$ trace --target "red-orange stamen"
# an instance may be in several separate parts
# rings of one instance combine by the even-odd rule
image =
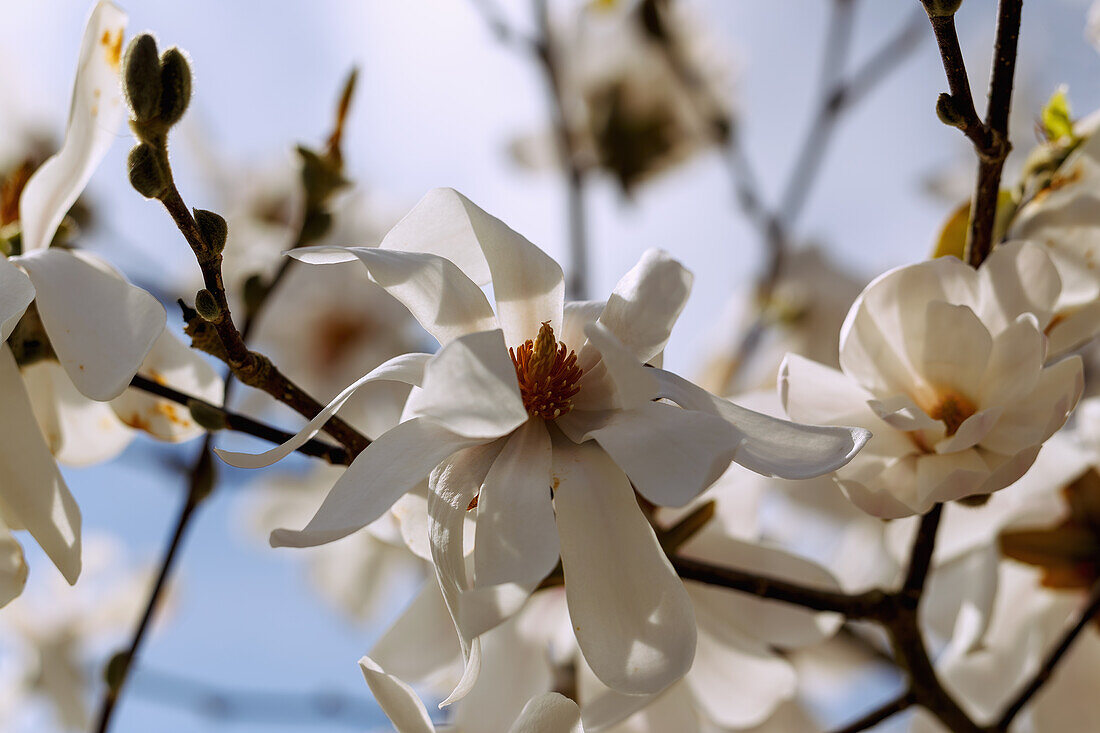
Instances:
[[[529,415],[551,420],[567,413],[572,409],[572,399],[580,389],[578,382],[584,371],[577,365],[577,355],[564,344],[557,342],[549,322],[544,322],[535,340],[527,340],[520,346],[509,350],[516,372],[522,399]]]

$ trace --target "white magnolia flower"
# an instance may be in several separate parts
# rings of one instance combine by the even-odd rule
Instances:
[[[113,140],[125,113],[117,77],[126,16],[110,2],[97,3],[88,22],[80,52],[70,117],[62,149],[35,172],[22,191],[20,206],[22,254],[0,258],[0,341],[6,341],[32,302],[63,370],[81,394],[96,401],[119,397],[165,326],[165,311],[153,297],[72,252],[48,247],[60,222],[85,185]],[[74,582],[80,570],[80,514],[39,431],[28,393],[11,349],[0,346],[0,391],[5,402],[0,414],[0,509],[9,528],[28,529],[68,580]]]
[[[1074,133],[1084,138],[1053,173],[1046,185],[1020,207],[1008,232],[1009,238],[1033,240],[1045,246],[1057,270],[1063,286],[1055,302],[1049,305],[1053,318],[1044,325],[1050,339],[1049,350],[1052,355],[1065,353],[1092,338],[1100,328],[1100,222],[1095,210],[1096,195],[1100,194],[1100,136],[1094,133],[1100,125],[1100,115],[1094,114],[1074,125]]]
[[[633,0],[610,3],[559,3],[552,8],[552,48],[559,65],[559,79],[572,156],[579,167],[607,170],[627,193],[648,179],[712,147],[725,134],[718,122],[728,120],[732,112],[732,65],[703,22],[680,4],[643,3]],[[545,133],[516,140],[511,149],[520,163],[539,168],[555,168],[558,163],[553,135]]]
[[[866,450],[835,476],[850,499],[867,512],[880,517],[898,517],[927,512],[935,503],[990,493],[1013,483],[1033,463],[1042,443],[1063,425],[1084,389],[1081,359],[1074,356],[1048,366],[1045,330],[1051,322],[1062,283],[1044,248],[1034,244],[1014,243],[999,246],[977,271],[951,256],[896,269],[873,280],[854,305],[841,331],[840,372],[796,356],[788,356],[781,371],[780,386],[785,409],[793,419],[828,424],[857,424],[875,433]]]
[[[706,488],[733,459],[757,471],[802,478],[845,464],[868,437],[865,430],[803,426],[764,416],[718,399],[671,373],[642,365],[659,357],[687,297],[691,276],[667,255],[651,250],[620,282],[607,303],[563,304],[563,270],[539,249],[451,189],[434,190],[386,236],[379,248],[322,248],[295,252],[300,259],[319,263],[360,259],[373,279],[401,301],[443,346],[436,355],[410,354],[387,362],[351,386],[290,442],[259,456],[218,452],[228,463],[256,468],[280,459],[317,431],[359,385],[383,378],[415,385],[406,408],[407,420],[381,436],[356,458],[303,530],[272,533],[273,545],[306,546],[330,542],[374,521],[405,493],[430,474],[428,509],[433,560],[469,662],[467,675],[448,702],[462,696],[476,678],[480,655],[477,636],[513,612],[562,558],[570,612],[585,659],[609,688],[646,695],[663,689],[689,669],[695,646],[695,625],[689,599],[637,503],[632,486],[655,505],[683,505]],[[477,504],[473,579],[468,578],[461,550],[463,517]],[[478,285],[493,283],[496,314]]]
[[[126,562],[121,545],[112,536],[89,535],[85,550],[86,572],[78,586],[71,588],[57,576],[36,576],[29,589],[0,613],[0,658],[13,661],[18,673],[1,682],[11,686],[0,692],[0,696],[9,695],[19,700],[14,712],[25,715],[30,711],[32,700],[44,700],[52,708],[60,727],[65,730],[88,730],[89,704],[95,686],[99,684],[99,664],[104,656],[117,647],[138,617],[150,580],[150,574]],[[5,730],[30,730],[19,725],[20,715],[13,714],[11,718],[4,718]]]

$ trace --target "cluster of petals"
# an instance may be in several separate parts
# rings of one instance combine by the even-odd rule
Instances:
[[[1063,281],[1043,246],[1031,243],[1014,242],[1000,245],[977,270],[950,256],[888,271],[870,284],[853,305],[841,333],[840,372],[793,355],[781,367],[780,388],[785,410],[793,419],[828,424],[853,424],[868,428],[875,436],[854,461],[836,473],[837,480],[853,502],[875,516],[892,518],[927,512],[936,503],[992,493],[1015,482],[1033,463],[1042,443],[1063,425],[1084,390],[1082,362],[1076,355],[1050,364],[1046,332],[1052,327]]]
[[[462,697],[476,680],[481,658],[479,636],[515,612],[561,558],[568,606],[580,648],[596,676],[610,688],[629,694],[654,694],[690,669],[697,633],[691,603],[636,499],[635,491],[656,506],[682,506],[706,489],[733,460],[762,473],[800,478],[826,473],[848,462],[869,436],[863,429],[798,425],[740,408],[650,364],[659,359],[689,292],[690,274],[664,253],[650,250],[616,287],[607,302],[564,303],[562,268],[534,245],[451,189],[432,190],[376,247],[316,248],[294,251],[296,258],[312,263],[362,262],[373,280],[397,298],[442,346],[436,354],[409,354],[390,360],[354,383],[288,443],[259,455],[218,452],[230,464],[256,468],[279,460],[312,435],[361,385],[384,378],[413,385],[403,421],[365,448],[335,484],[313,518],[303,529],[274,531],[273,546],[311,546],[333,541],[373,522],[407,492],[428,477],[428,535],[439,584],[460,636],[467,672],[446,703]],[[528,412],[510,351],[548,330],[575,353],[581,373],[567,408],[548,418]],[[468,573],[462,550],[464,518],[476,507],[473,573]],[[496,302],[495,313],[480,286],[491,282]]]
[[[112,143],[126,114],[119,85],[119,56],[127,17],[110,2],[99,2],[91,13],[81,46],[68,125],[61,149],[39,167],[26,183],[19,201],[21,253],[0,257],[0,428],[0,541],[19,550],[9,531],[25,529],[32,535],[69,582],[75,582],[80,570],[80,512],[62,477],[54,457],[77,466],[108,458],[120,452],[133,435],[127,424],[172,441],[192,437],[199,429],[181,408],[147,396],[124,391],[144,360],[150,372],[210,398],[221,390],[213,370],[165,332],[165,310],[153,296],[127,282],[119,273],[94,255],[49,246],[59,226]],[[56,359],[22,366],[6,342],[32,305]],[[0,560],[0,604],[18,595],[27,574],[21,551],[11,551]]]

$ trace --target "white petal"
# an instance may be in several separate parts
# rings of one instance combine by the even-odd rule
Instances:
[[[926,328],[920,348],[918,367],[923,377],[932,385],[939,388],[951,387],[974,399],[980,393],[982,378],[985,373],[992,347],[992,338],[987,328],[968,306],[932,301],[926,306]]]
[[[1047,333],[1049,340],[1047,346],[1049,360],[1059,357],[1093,339],[1100,330],[1100,300],[1077,308],[1066,310],[1058,314],[1062,319],[1048,326]]]
[[[4,256],[0,254],[0,342],[5,342],[35,296],[35,289],[27,275]]]
[[[580,409],[591,410],[619,408],[626,409],[646,403],[657,397],[657,384],[654,376],[601,322],[588,323],[583,329],[589,341],[578,355],[578,361],[585,371],[579,383],[580,390],[574,400],[575,406]]]
[[[981,390],[978,396],[980,406],[1001,405],[1011,405],[1031,392],[1037,382],[1044,360],[1043,335],[1034,316],[1030,314],[1023,314],[998,334],[994,339],[986,374],[982,380]]]
[[[430,191],[386,236],[379,247],[386,249],[432,253],[452,261],[477,284],[484,285],[491,279],[501,325],[508,345],[517,346],[536,335],[543,321],[549,321],[556,332],[560,333],[564,294],[564,281],[561,267],[550,257],[498,219],[490,215],[453,189],[440,188]]]
[[[1063,425],[1080,398],[1084,387],[1082,362],[1079,356],[1073,356],[1043,369],[1032,392],[1012,405],[1007,406],[999,421],[980,443],[981,447],[1006,455],[1014,454],[1043,442]]]
[[[564,304],[562,329],[558,336],[558,341],[564,343],[571,349],[579,353],[587,338],[584,332],[585,327],[599,318],[606,305],[606,301],[569,301]]]
[[[507,583],[536,584],[549,574],[558,561],[559,546],[551,496],[550,472],[551,466],[551,440],[544,421],[531,419],[511,435],[487,475],[479,495],[477,510],[476,539],[474,546],[475,585],[481,587]]]
[[[649,362],[665,348],[673,326],[686,304],[691,288],[693,277],[679,262],[662,250],[648,249],[639,261],[616,285],[599,319],[634,355],[642,363]]]
[[[633,409],[595,412],[574,411],[557,420],[558,425],[575,443],[595,439],[628,476],[640,494],[656,505],[678,507],[684,505],[714,483],[723,473],[739,450],[743,436],[735,426],[715,415],[648,401]]]
[[[79,392],[60,365],[52,361],[41,361],[23,369],[24,381],[42,431],[56,459],[63,464],[74,466],[86,466],[112,459],[122,452],[132,440],[133,434],[117,417],[108,404],[90,400]]]
[[[840,371],[792,353],[786,355],[779,369],[778,387],[784,411],[795,421],[822,424],[838,422],[865,423],[861,422],[869,416],[874,417],[866,407],[873,396],[855,381]]]
[[[81,568],[80,512],[61,475],[35,423],[35,418],[13,355],[7,345],[0,345],[0,394],[4,394],[4,406],[0,413],[0,514],[9,525],[27,529],[70,583],[75,583]]]
[[[221,404],[224,387],[223,381],[208,361],[195,350],[186,346],[165,329],[156,341],[140,367],[140,373],[154,381],[216,405]],[[188,408],[131,387],[110,403],[121,420],[132,427],[143,430],[160,440],[175,442],[185,441],[201,435],[206,431],[192,419]]]
[[[497,329],[462,336],[446,344],[425,366],[422,389],[413,392],[406,406],[406,414],[425,417],[458,434],[469,437],[493,439],[509,433],[527,421],[528,417],[519,390],[515,368],[508,353],[501,331]]]
[[[359,660],[360,668],[379,706],[391,721],[398,733],[434,733],[435,729],[424,705],[410,686],[392,674],[388,674],[370,657],[365,656]]]
[[[724,638],[712,637],[701,630],[695,663],[685,679],[698,704],[715,723],[722,727],[739,730],[760,724],[784,701],[793,698],[797,688],[797,678],[792,665],[761,643],[741,634],[731,635],[727,631]],[[738,640],[734,643],[730,643],[732,637]]]
[[[1003,412],[999,406],[979,411],[963,421],[958,428],[955,434],[940,441],[934,447],[936,452],[942,454],[951,453],[965,450],[979,443],[992,429]]]
[[[75,202],[110,146],[118,136],[118,130],[127,113],[122,101],[119,74],[122,35],[127,23],[127,16],[112,2],[99,2],[93,11],[86,26],[80,52],[67,128],[61,149],[38,168],[28,181],[20,198],[20,214],[24,252],[29,252],[47,247],[66,213]]]
[[[691,666],[696,644],[695,618],[688,596],[639,507],[628,480],[602,449],[592,443],[576,445],[564,439],[554,440],[553,474],[556,487],[555,501],[568,606],[575,633],[585,658],[601,681],[617,691],[634,694],[655,693],[681,678]]]
[[[712,634],[720,637],[723,628],[737,629],[769,645],[792,648],[818,643],[834,633],[843,619],[835,614],[814,612],[779,602],[760,599],[753,596],[699,583],[689,583],[688,588],[695,605],[700,624],[706,623]],[[738,568],[750,572],[783,579],[806,586],[835,591],[840,589],[838,582],[823,566],[777,547],[733,539],[720,532],[708,529],[700,533],[686,544],[682,551],[689,556]]]
[[[405,354],[390,359],[347,387],[289,441],[259,454],[251,454],[214,449],[215,453],[228,464],[240,468],[259,468],[269,466],[289,455],[318,434],[331,417],[347,402],[360,387],[372,381],[387,380],[417,385],[423,380],[424,369],[432,355],[426,354]]]
[[[18,262],[28,273],[37,292],[36,304],[44,326],[60,362],[80,392],[92,399],[103,401],[117,397],[125,388],[165,326],[166,311],[153,296],[87,258],[65,250],[45,249],[17,257]]]
[[[338,248],[330,247],[308,247],[289,251],[290,256],[307,263],[325,264],[339,261],[349,251],[367,267],[370,278],[405,306],[425,330],[444,345],[461,335],[498,328],[497,319],[483,292],[453,262],[435,255],[416,252],[403,252],[365,247]]]
[[[21,594],[26,582],[28,571],[22,548],[5,524],[0,519],[0,609]]]
[[[525,706],[513,726],[509,729],[509,733],[583,733],[580,710],[576,703],[560,694],[551,692],[531,699]]]
[[[883,400],[867,400],[867,404],[872,410],[876,416],[895,429],[903,431],[928,430],[945,430],[942,422],[932,419],[917,405],[909,395],[902,393]]]
[[[370,649],[369,656],[391,673],[405,679],[423,680],[443,670],[460,658],[461,652],[447,607],[443,599],[437,580],[433,577],[424,582],[419,592],[402,613]]]
[[[1048,252],[1038,243],[1017,241],[998,245],[982,264],[978,271],[981,290],[982,318],[994,332],[1011,324],[1023,313],[1032,313],[1044,329],[1049,322],[1062,289],[1062,280]]]
[[[457,686],[440,706],[451,704],[466,695],[477,680],[481,661],[480,640],[466,636],[460,621],[460,595],[470,587],[467,575],[463,540],[465,517],[470,503],[479,490],[493,462],[503,447],[504,441],[498,440],[491,444],[474,446],[460,451],[438,465],[431,473],[428,498],[429,532],[433,561],[442,595],[458,631],[460,644],[466,667]]]
[[[870,438],[870,431],[860,428],[805,425],[775,418],[743,408],[713,395],[678,376],[660,369],[653,369],[660,385],[660,395],[686,408],[715,414],[730,422],[744,434],[745,438],[734,460],[738,463],[758,473],[789,479],[805,479],[828,473],[848,463]]]
[[[392,506],[395,501],[427,476],[438,463],[458,450],[482,441],[458,436],[423,419],[418,418],[400,424],[382,435],[359,454],[328,493],[318,511],[305,527],[298,531],[279,529],[272,532],[270,540],[272,546],[308,547],[327,543],[352,533],[377,519]]]

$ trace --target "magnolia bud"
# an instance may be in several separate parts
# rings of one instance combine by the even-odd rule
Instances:
[[[133,39],[127,48],[124,61],[124,90],[135,119],[142,122],[149,120],[158,114],[161,102],[161,67],[155,39],[150,34],[143,34]]]
[[[134,147],[130,152],[128,159],[129,178],[132,186],[143,196],[151,199],[160,197],[168,188],[170,184],[170,178],[157,152],[149,145],[143,142]]]
[[[965,124],[962,116],[958,110],[953,96],[947,93],[941,93],[937,99],[936,106],[936,113],[941,122],[952,127],[963,127]]]
[[[193,213],[204,242],[211,251],[216,254],[221,253],[226,243],[228,227],[225,219],[215,212],[194,208]]]
[[[119,651],[112,656],[104,668],[104,679],[108,688],[113,694],[117,694],[122,684],[126,677],[130,662],[131,657],[128,651]]]
[[[207,403],[196,400],[189,400],[187,405],[193,420],[200,426],[208,431],[214,432],[226,428],[226,416],[223,410]]]
[[[196,293],[195,304],[195,309],[200,316],[205,320],[209,322],[214,322],[220,319],[223,311],[214,296],[209,290],[204,288],[200,290]]]
[[[928,15],[932,17],[949,17],[954,15],[958,10],[961,5],[962,0],[921,0]]]
[[[182,51],[174,47],[165,51],[160,60],[160,83],[162,88],[159,107],[159,117],[163,123],[170,126],[179,121],[188,107],[191,95],[192,76],[188,62]]]

